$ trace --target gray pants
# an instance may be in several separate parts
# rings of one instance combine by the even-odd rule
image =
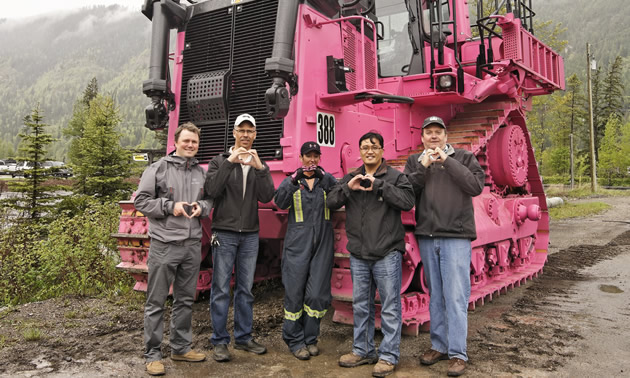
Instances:
[[[162,359],[161,346],[163,334],[163,320],[164,306],[169,293],[169,287],[173,284],[173,304],[170,328],[170,345],[173,354],[185,354],[191,349],[192,339],[192,306],[196,290],[201,256],[201,240],[187,240],[182,242],[164,243],[152,238],[148,261],[148,275],[147,298],[144,315],[144,322],[145,360],[149,362]]]

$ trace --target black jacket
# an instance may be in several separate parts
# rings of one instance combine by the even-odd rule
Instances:
[[[227,160],[229,153],[224,153],[213,158],[209,164],[205,184],[205,189],[208,195],[214,199],[214,210],[212,218],[212,229],[239,232],[259,232],[258,207],[258,202],[266,203],[272,200],[274,193],[274,185],[267,165],[263,162],[264,168],[260,170],[251,167],[247,176],[245,196],[243,198],[243,173],[240,163],[232,163]]]
[[[372,191],[353,191],[349,189],[347,183],[356,175],[365,173],[364,166],[346,175],[330,192],[327,199],[328,206],[332,209],[338,209],[345,205],[346,217],[346,231],[348,242],[346,249],[355,257],[368,260],[379,260],[394,250],[405,251],[405,245],[404,238],[405,232],[401,219],[401,211],[407,211],[414,207],[414,195],[412,187],[407,178],[402,172],[388,166],[384,159],[375,175]]]
[[[468,238],[472,240],[476,239],[476,228],[472,201],[472,197],[480,195],[484,187],[485,174],[474,155],[468,151],[455,148],[455,152],[442,163],[433,163],[427,169],[418,161],[421,154],[413,154],[408,159],[404,171],[412,185],[416,196],[416,225],[415,234],[420,236]]]

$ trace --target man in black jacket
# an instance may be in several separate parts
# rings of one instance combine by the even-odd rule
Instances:
[[[450,359],[448,376],[456,376],[463,374],[466,368],[468,358],[466,350],[467,324],[467,310],[471,287],[470,280],[471,240],[476,239],[476,229],[473,210],[472,197],[481,194],[484,186],[485,174],[474,155],[468,151],[454,148],[447,143],[446,126],[441,118],[432,115],[423,121],[422,138],[425,150],[420,154],[411,155],[408,159],[404,170],[413,186],[416,197],[416,232],[422,261],[430,292],[430,328],[431,348],[420,357],[421,364],[430,365],[445,359]]]
[[[397,170],[388,166],[383,158],[383,138],[379,133],[371,132],[360,137],[359,145],[363,166],[348,174],[330,192],[327,200],[328,206],[332,209],[337,209],[345,205],[346,219],[347,249],[350,253],[350,264],[353,286],[353,301],[354,335],[352,352],[342,356],[339,361],[339,366],[348,367],[378,363],[373,370],[373,376],[382,377],[393,373],[398,360],[402,325],[401,300],[400,295],[402,274],[401,269],[402,254],[405,249],[404,237],[405,233],[401,219],[401,211],[407,211],[413,207],[414,197],[413,189],[406,176]],[[377,288],[379,292],[381,305],[381,327],[383,339],[379,347],[377,357],[374,341],[374,333],[375,293]]]
[[[274,193],[274,185],[267,165],[261,161],[256,151],[252,146],[256,136],[256,127],[255,120],[250,114],[241,114],[235,121],[233,132],[235,144],[228,152],[214,157],[209,165],[205,187],[210,197],[214,198],[214,209],[212,223],[213,269],[210,310],[213,328],[211,341],[214,346],[214,359],[220,362],[232,359],[227,347],[230,341],[230,336],[226,328],[230,299],[230,284],[233,269],[235,273],[234,304],[234,348],[248,351],[257,354],[265,354],[266,348],[252,339],[253,313],[253,300],[252,289],[258,253],[259,241],[258,201],[265,203],[272,200]]]

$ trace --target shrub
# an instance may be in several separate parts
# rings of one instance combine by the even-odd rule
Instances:
[[[45,227],[25,221],[0,228],[0,306],[46,299],[66,294],[83,295],[109,295],[112,291],[118,292],[134,285],[131,277],[115,268],[119,260],[115,239],[110,236],[118,228],[119,209],[116,204],[96,204],[90,201],[78,201],[86,207],[82,213],[71,212],[60,214],[49,224]]]

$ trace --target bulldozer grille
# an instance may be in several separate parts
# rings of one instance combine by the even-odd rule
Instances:
[[[268,160],[282,158],[280,143],[283,129],[283,120],[270,120],[265,109],[264,92],[272,85],[264,70],[265,60],[272,55],[278,0],[252,2],[196,14],[189,20],[186,29],[181,92],[179,124],[192,120],[201,130],[201,139],[197,158],[204,164],[233,145],[232,125],[237,116],[247,112],[256,118],[257,134],[254,146],[261,158]],[[228,95],[227,113],[221,120],[216,117],[200,117],[188,108],[188,83],[194,77],[221,70],[229,71],[231,75],[231,82],[227,83]]]

